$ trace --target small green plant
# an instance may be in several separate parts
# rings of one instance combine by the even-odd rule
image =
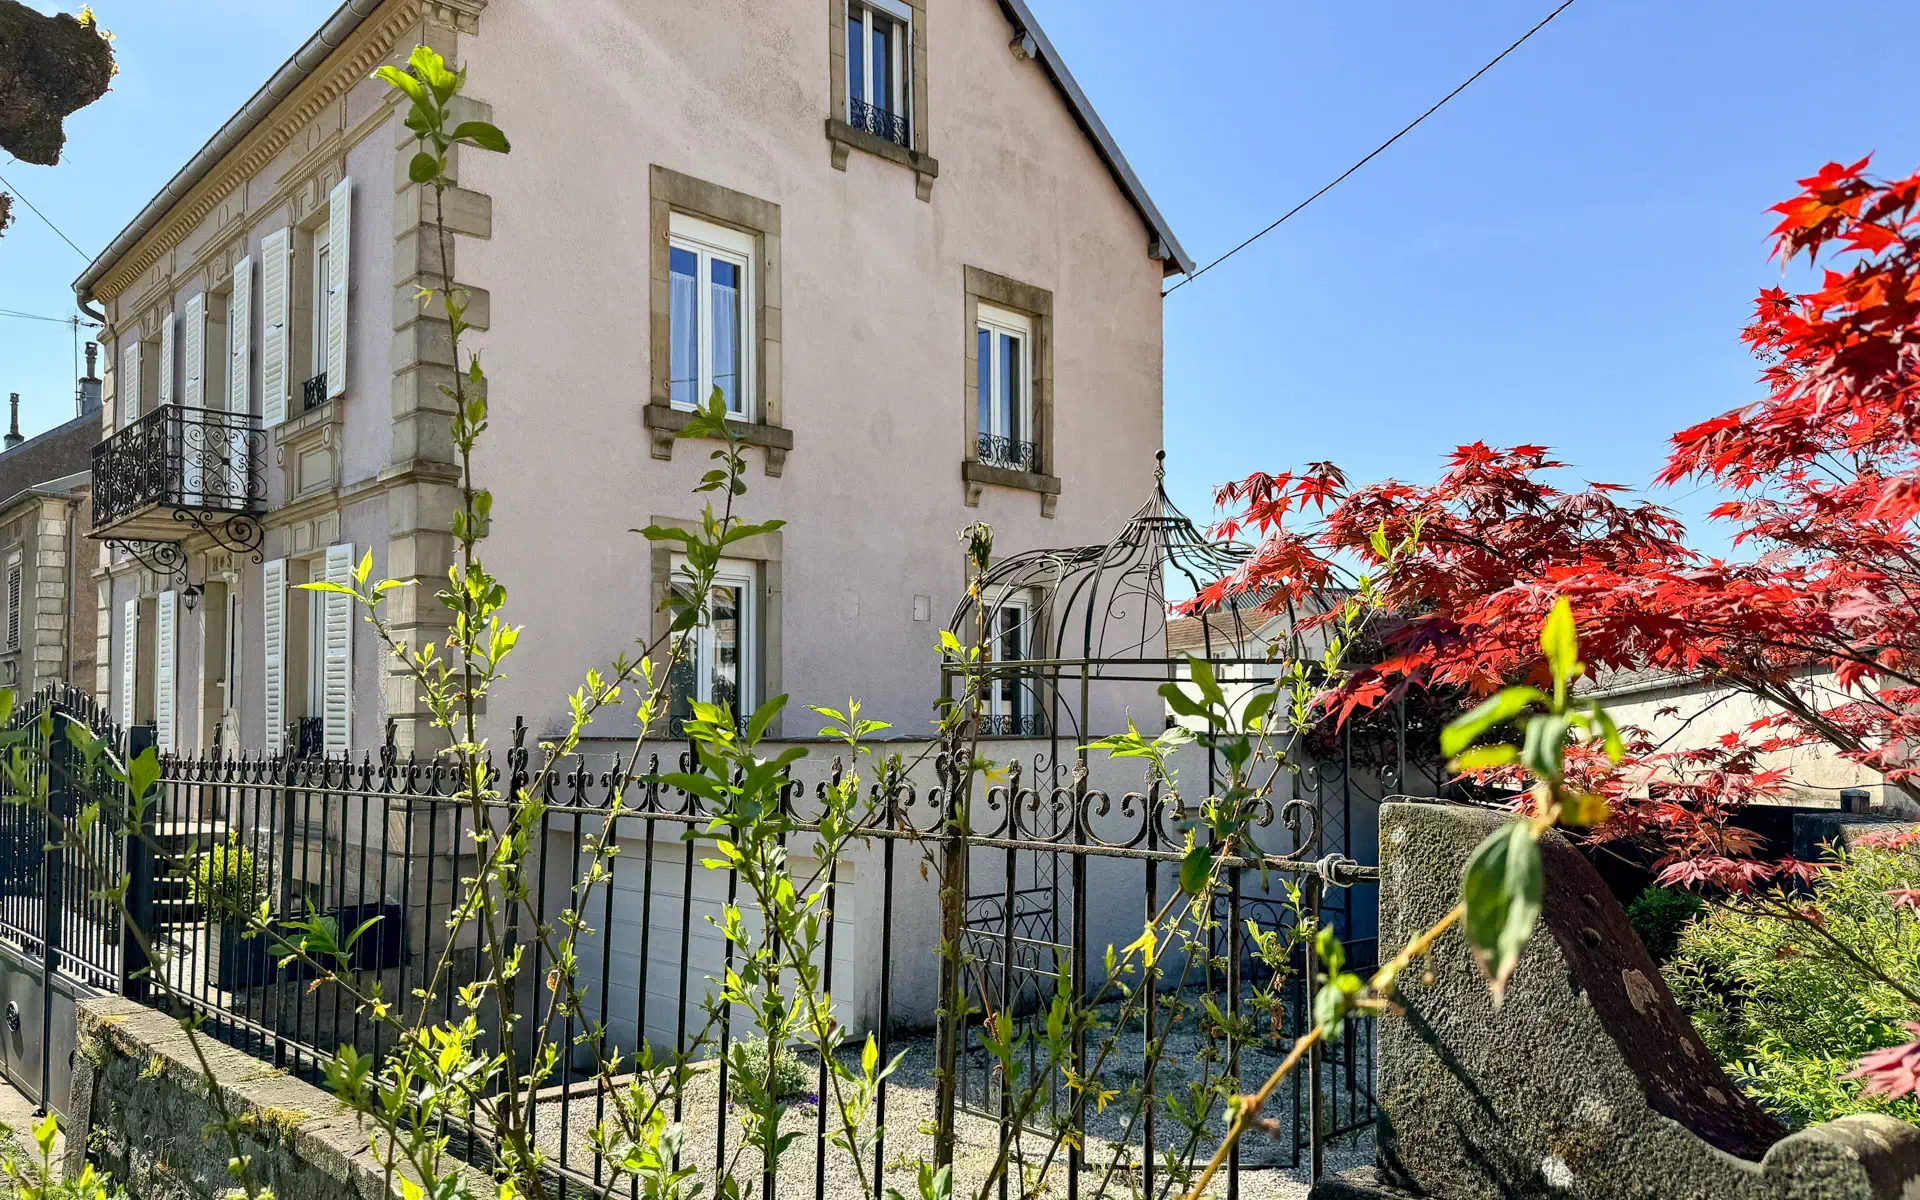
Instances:
[[[15,1200],[124,1200],[126,1193],[116,1186],[109,1190],[109,1182],[89,1161],[78,1175],[64,1174],[53,1167],[54,1147],[60,1133],[57,1116],[50,1113],[33,1125],[34,1151],[22,1151],[11,1127],[0,1125],[0,1187]]]
[[[1911,1097],[1894,1100],[1865,1093],[1862,1082],[1848,1077],[1863,1054],[1912,1040],[1905,1023],[1920,1020],[1912,995],[1920,990],[1920,915],[1898,898],[1920,886],[1920,853],[1910,840],[1831,849],[1827,869],[1810,896],[1783,892],[1715,903],[1710,912],[1681,932],[1677,953],[1663,973],[1714,1055],[1756,1100],[1790,1125],[1807,1125],[1858,1112],[1884,1112],[1908,1121],[1920,1121],[1920,1103]],[[1771,911],[1778,905],[1791,904],[1803,919],[1787,921]]]
[[[1645,889],[1628,904],[1626,911],[1629,921],[1656,964],[1664,965],[1671,960],[1678,949],[1683,931],[1704,912],[1705,904],[1697,895],[1678,889],[1652,886]]]
[[[259,911],[268,894],[266,882],[252,851],[242,844],[236,834],[229,834],[228,839],[193,859],[185,877],[194,901],[204,907],[211,920],[223,923],[244,921]]]
[[[792,1048],[783,1046],[776,1057],[773,1074],[775,1098],[784,1100],[810,1095],[814,1091],[815,1073],[802,1062]],[[729,1056],[730,1071],[763,1080],[768,1077],[767,1041],[762,1038],[743,1039],[734,1045]]]

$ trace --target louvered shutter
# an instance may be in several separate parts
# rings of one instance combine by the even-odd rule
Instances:
[[[182,332],[184,340],[183,391],[183,405],[194,408],[204,407],[204,370],[207,317],[206,296],[202,293],[191,298],[186,305]]]
[[[329,399],[343,395],[346,387],[346,356],[350,234],[351,230],[351,177],[341,179],[330,194],[328,246],[330,278],[327,282],[326,345],[327,394]]]
[[[284,747],[285,720],[284,669],[286,630],[285,623],[287,563],[285,559],[274,559],[263,564],[264,715],[266,730],[266,747],[269,753],[279,753]]]
[[[124,348],[120,376],[116,383],[116,413],[119,425],[123,428],[131,424],[137,415],[140,402],[141,364],[141,344],[137,338],[132,338]]]
[[[135,723],[135,701],[138,619],[138,599],[128,599],[123,606],[123,628],[121,674],[121,723],[127,727]]]
[[[264,426],[272,427],[286,420],[289,393],[288,352],[291,289],[289,285],[290,239],[288,230],[278,230],[264,238],[262,249],[261,300],[263,318],[262,363],[262,413]]]
[[[156,727],[156,748],[162,752],[171,752],[175,746],[175,715],[177,594],[169,589],[158,596],[155,636],[156,654],[154,714]]]
[[[174,352],[175,315],[169,311],[162,319],[159,348],[158,394],[158,404],[164,406],[174,402],[173,382],[175,357]]]
[[[6,580],[6,592],[7,614],[6,639],[9,648],[18,649],[21,642],[22,565],[17,562],[8,566]]]
[[[327,593],[318,597],[324,601],[323,693],[324,701],[324,752],[331,755],[344,753],[351,748],[352,648],[353,604],[351,597],[335,593]],[[350,544],[336,544],[328,548],[325,561],[325,580],[330,583],[351,587],[355,548]]]
[[[252,411],[250,380],[252,270],[251,257],[243,257],[234,265],[229,303],[228,388],[228,403],[230,411],[244,416]]]

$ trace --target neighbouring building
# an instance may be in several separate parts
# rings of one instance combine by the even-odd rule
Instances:
[[[29,440],[19,430],[19,393],[10,394],[10,423],[0,447],[0,685],[23,694],[57,682],[92,688],[95,678],[95,607],[88,575],[96,551],[87,537],[90,526],[89,472],[92,450],[99,436],[100,382],[96,374],[97,346],[87,343],[87,374],[79,382],[75,417]]]
[[[432,741],[422,703],[344,601],[299,591],[298,582],[338,577],[370,549],[376,575],[412,580],[389,614],[408,647],[444,638],[445,620],[431,595],[447,574],[457,475],[441,388],[451,369],[446,323],[414,298],[442,266],[401,105],[370,73],[426,42],[470,70],[469,110],[509,133],[512,155],[458,154],[451,271],[474,296],[471,321],[490,376],[491,427],[474,467],[496,502],[485,551],[528,635],[490,706],[549,733],[587,667],[609,661],[652,631],[674,559],[629,530],[698,519],[706,447],[674,443],[694,400],[720,388],[751,451],[745,516],[788,524],[734,549],[694,676],[700,694],[753,703],[790,692],[786,734],[814,731],[800,704],[862,696],[869,714],[920,730],[939,691],[937,631],[964,589],[957,529],[990,520],[999,550],[1104,542],[1148,490],[1162,435],[1161,280],[1192,264],[1022,0],[723,0],[671,5],[618,2],[593,22],[547,0],[348,0],[162,190],[75,283],[111,351],[94,471],[90,584],[98,618],[96,690],[118,718],[154,723],[164,747],[283,749],[297,736],[331,751],[374,747],[391,719],[404,748]]]

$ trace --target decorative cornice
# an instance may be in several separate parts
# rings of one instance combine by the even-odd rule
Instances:
[[[429,7],[472,20],[484,6],[484,0],[392,0],[391,5],[365,22],[329,58],[330,67],[311,76],[273,110],[272,116],[243,141],[152,231],[114,265],[93,289],[96,299],[114,299],[165,254],[182,243],[214,207],[271,163],[298,132],[370,74]]]

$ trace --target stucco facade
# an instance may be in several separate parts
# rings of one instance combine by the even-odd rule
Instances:
[[[420,580],[393,599],[388,616],[413,645],[444,636],[433,593],[448,567],[455,478],[441,385],[451,369],[445,323],[413,297],[441,266],[426,190],[406,180],[414,143],[387,88],[368,76],[424,40],[469,69],[471,108],[508,131],[512,155],[460,154],[448,203],[454,277],[474,294],[472,347],[488,368],[491,424],[474,469],[496,501],[484,552],[528,632],[488,710],[552,731],[587,668],[631,650],[653,627],[666,562],[632,528],[698,518],[709,447],[671,439],[684,416],[663,391],[681,221],[741,239],[750,481],[742,513],[788,524],[742,556],[751,698],[787,691],[799,704],[861,697],[872,715],[918,730],[939,691],[937,631],[962,591],[961,527],[991,521],[999,550],[1105,541],[1149,493],[1161,434],[1161,279],[1186,259],[1021,3],[963,0],[907,12],[912,130],[876,138],[846,101],[846,0],[711,0],[683,5],[612,4],[587,28],[576,11],[535,0],[349,0],[350,30],[284,67],[222,153],[197,159],[76,286],[107,318],[106,435],[154,411],[163,399],[263,415],[258,546],[189,524],[183,564],[159,564],[102,544],[91,580],[100,629],[96,688],[117,716],[170,721],[174,746],[273,747],[279,730],[325,705],[306,678],[339,660],[292,585],[370,549],[376,575]],[[1011,312],[1025,344],[1022,433],[1037,449],[1011,467],[982,459],[977,354],[981,305]],[[347,745],[374,748],[391,718],[404,745],[430,741],[418,700],[356,618],[344,654],[351,683]],[[336,281],[345,354],[330,353]],[[280,301],[268,259],[290,265]],[[266,626],[282,637],[277,668]]]

